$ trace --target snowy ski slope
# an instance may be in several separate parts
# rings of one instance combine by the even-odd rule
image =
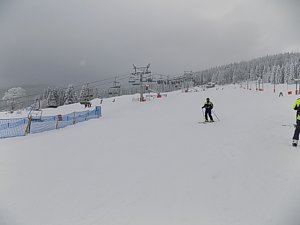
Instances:
[[[263,93],[242,89],[237,86],[225,86],[223,90],[210,89],[203,91],[186,93],[178,92],[168,93],[168,97],[142,103],[132,101],[132,96],[117,97],[115,102],[105,98],[102,107],[103,117],[63,129],[17,138],[0,140],[0,225],[170,225],[298,225],[300,221],[300,147],[296,148],[291,147],[293,127],[281,125],[292,125],[295,119],[295,114],[291,108],[296,96],[285,96],[279,99],[278,94],[273,94],[271,85]],[[215,105],[214,111],[222,121],[210,124],[199,124],[203,119],[201,108],[207,96]],[[45,114],[69,113],[75,110],[82,110],[82,105],[76,104],[46,111]],[[100,100],[94,100],[92,104],[97,105]]]

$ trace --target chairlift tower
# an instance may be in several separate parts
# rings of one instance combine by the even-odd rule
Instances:
[[[144,101],[144,96],[143,98],[144,90],[144,85],[143,83],[145,79],[145,75],[146,76],[150,74],[152,73],[149,70],[150,64],[149,64],[146,66],[142,67],[138,67],[133,64],[134,72],[133,71],[132,75],[138,78],[140,82],[140,100],[141,102]]]
[[[183,76],[184,82],[184,91],[187,92],[188,92],[190,87],[190,83],[192,80],[193,72],[191,71],[184,71],[184,78]]]
[[[117,81],[117,77],[115,77],[115,80],[113,82],[113,87],[116,88],[120,88],[121,84],[120,86],[120,82]]]

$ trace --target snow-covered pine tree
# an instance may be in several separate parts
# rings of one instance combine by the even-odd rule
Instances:
[[[218,73],[214,73],[212,76],[211,82],[212,81],[214,83],[219,83],[218,78]]]
[[[77,99],[74,87],[72,84],[69,84],[65,92],[64,100],[64,104],[72,104],[78,101],[77,100]]]
[[[279,84],[284,83],[284,79],[282,67],[279,65],[277,65],[276,72],[276,82]]]
[[[92,92],[90,88],[89,89],[88,84],[84,85],[83,85],[80,91],[79,99],[81,101],[79,102],[90,101],[92,97]]]
[[[93,91],[93,96],[94,98],[98,98],[99,96],[99,92],[98,88],[94,88]]]
[[[226,84],[225,73],[225,71],[221,70],[218,72],[218,83],[221,84]]]
[[[256,66],[255,67],[255,75],[256,79],[255,80],[259,79],[260,78],[261,78],[260,66],[258,65]]]
[[[277,66],[275,65],[272,66],[271,74],[272,78],[271,76],[272,83],[276,83],[275,84],[277,83],[276,74],[277,70]]]
[[[266,69],[264,73],[263,78],[264,82],[271,83],[272,83],[273,79],[272,70],[270,66],[266,66]]]
[[[290,83],[291,79],[290,67],[290,63],[288,62],[287,61],[284,65],[283,69],[284,77],[284,83],[288,83],[286,84]]]
[[[293,62],[291,62],[289,66],[290,74],[290,79],[291,81],[295,79],[296,72],[295,69],[295,63]]]
[[[295,69],[296,75],[295,73],[295,78],[298,79],[300,78],[300,63],[298,60],[297,63],[295,65]]]
[[[55,108],[59,106],[59,98],[57,89],[51,89],[48,96],[47,101],[48,105],[47,103],[47,107],[51,108]]]
[[[255,68],[251,67],[250,70],[250,80],[252,81],[256,80],[257,76],[256,78]]]
[[[26,95],[26,91],[23,88],[19,87],[16,87],[9,89],[4,95],[2,99],[3,100],[8,101],[6,102],[10,105],[11,111],[14,111],[18,104],[18,108],[20,108],[22,107],[22,103],[21,98],[25,96]]]
[[[58,97],[58,106],[60,106],[64,105],[65,101],[64,99],[65,95],[65,89],[61,88],[60,87],[57,91]]]
[[[235,83],[237,82],[237,69],[234,69],[233,71],[232,78],[232,82]]]
[[[48,97],[51,91],[51,89],[49,86],[46,90],[45,88],[42,96],[42,99],[48,99]]]

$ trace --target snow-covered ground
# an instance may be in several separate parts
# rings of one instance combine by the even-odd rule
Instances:
[[[58,130],[23,137],[0,140],[0,225],[159,225],[298,225],[300,221],[300,148],[291,148],[291,139],[294,130],[291,126],[295,119],[295,112],[291,109],[296,96],[286,96],[286,87],[283,87],[285,97],[278,98],[278,93],[273,94],[271,85],[263,92],[251,91],[232,86],[191,93],[176,92],[168,93],[168,97],[142,103],[132,101],[132,96],[120,96],[113,102],[109,99],[105,99],[102,106],[103,117]],[[201,108],[206,97],[210,97],[215,106],[214,111],[221,120],[211,124],[199,124],[203,119]],[[45,114],[67,113],[82,110],[82,105],[76,104],[49,111],[45,110]],[[94,100],[93,105],[99,104],[99,100]]]

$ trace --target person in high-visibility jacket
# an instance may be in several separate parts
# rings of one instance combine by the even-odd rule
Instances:
[[[292,145],[296,147],[298,143],[300,131],[300,98],[298,98],[294,104],[293,107],[293,109],[297,111],[296,116],[296,123],[293,139]]]

